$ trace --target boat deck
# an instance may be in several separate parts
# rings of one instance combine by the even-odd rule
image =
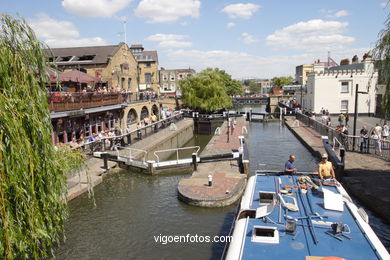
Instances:
[[[282,175],[275,173],[263,173],[256,175],[251,191],[245,193],[241,206],[241,214],[237,217],[236,225],[245,225],[244,232],[240,239],[242,240],[238,259],[316,259],[310,257],[327,257],[332,256],[347,259],[383,259],[388,254],[371,229],[361,216],[342,186],[319,186],[318,190],[302,187],[297,182],[298,176]],[[344,232],[338,233],[334,232],[331,225],[340,222],[344,223],[339,226],[344,228]],[[286,222],[296,226],[295,231],[286,231]],[[296,206],[299,211],[292,211]],[[317,178],[311,175],[312,179]],[[330,211],[330,207],[335,208]],[[237,239],[237,234],[233,239]]]

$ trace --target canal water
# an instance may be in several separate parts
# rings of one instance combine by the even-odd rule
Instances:
[[[94,188],[96,207],[85,193],[69,203],[70,217],[66,224],[66,242],[62,243],[56,252],[56,258],[61,259],[219,259],[224,249],[224,243],[166,243],[156,242],[155,238],[174,235],[221,236],[228,234],[232,223],[237,205],[221,208],[201,208],[189,206],[177,200],[177,186],[180,179],[189,177],[190,175],[149,176],[123,171],[107,177],[103,183]],[[297,158],[296,165],[299,170],[306,171],[315,171],[317,161],[293,135],[286,127],[276,121],[267,123],[250,123],[248,130],[250,135],[249,143],[251,168],[252,172],[258,169],[281,170],[290,153],[294,153]],[[204,148],[211,137],[203,136],[197,136],[184,146],[199,145]]]

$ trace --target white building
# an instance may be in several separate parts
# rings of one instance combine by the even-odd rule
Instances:
[[[354,113],[355,101],[355,93],[357,87],[359,92],[367,92],[367,94],[358,94],[358,113],[367,114],[374,114],[376,105],[375,102],[375,95],[378,76],[378,72],[374,70],[374,65],[371,58],[367,58],[360,63],[356,62],[351,64],[327,68],[322,64],[314,64],[314,71],[308,74],[307,89],[302,102],[303,108],[319,113],[322,108],[327,109],[332,114],[338,114],[341,112]]]

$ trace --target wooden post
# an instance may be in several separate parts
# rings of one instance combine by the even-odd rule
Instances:
[[[106,152],[102,153],[101,154],[102,159],[103,157],[104,166],[103,164],[103,169],[109,170],[108,169],[108,155],[110,155]]]
[[[154,169],[153,165],[155,162],[156,161],[149,160],[148,162],[147,160],[148,168],[148,173],[152,174],[152,176],[155,172],[155,167]]]

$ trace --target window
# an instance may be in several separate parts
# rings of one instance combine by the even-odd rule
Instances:
[[[123,90],[124,89],[125,79],[126,78],[121,78],[121,89]]]
[[[252,231],[252,242],[265,243],[270,243],[275,244],[279,243],[279,235],[278,231],[276,227],[268,226],[254,226],[253,230]]]
[[[349,81],[345,81],[341,82],[341,93],[348,93],[349,91]]]
[[[176,88],[176,84],[175,83],[171,83],[170,85],[170,89],[173,90],[177,89]]]
[[[188,74],[185,76],[189,77],[193,74],[189,73],[186,73]]]
[[[151,67],[151,63],[150,62],[146,62],[145,64],[145,68],[147,68]]]
[[[169,91],[170,89],[169,88],[169,84],[167,83],[163,83],[163,87],[164,91]]]
[[[77,57],[77,60],[80,61],[92,61],[96,55],[85,55]]]
[[[151,73],[145,73],[145,83],[147,84],[151,84]]]
[[[183,79],[183,74],[181,73],[178,74],[178,79],[181,80]]]
[[[163,81],[167,81],[168,80],[168,76],[167,73],[163,73],[163,77],[162,75]]]
[[[348,110],[348,100],[342,100],[341,103],[341,112],[347,112]]]
[[[170,74],[170,79],[171,81],[175,81],[175,75],[172,71]]]

